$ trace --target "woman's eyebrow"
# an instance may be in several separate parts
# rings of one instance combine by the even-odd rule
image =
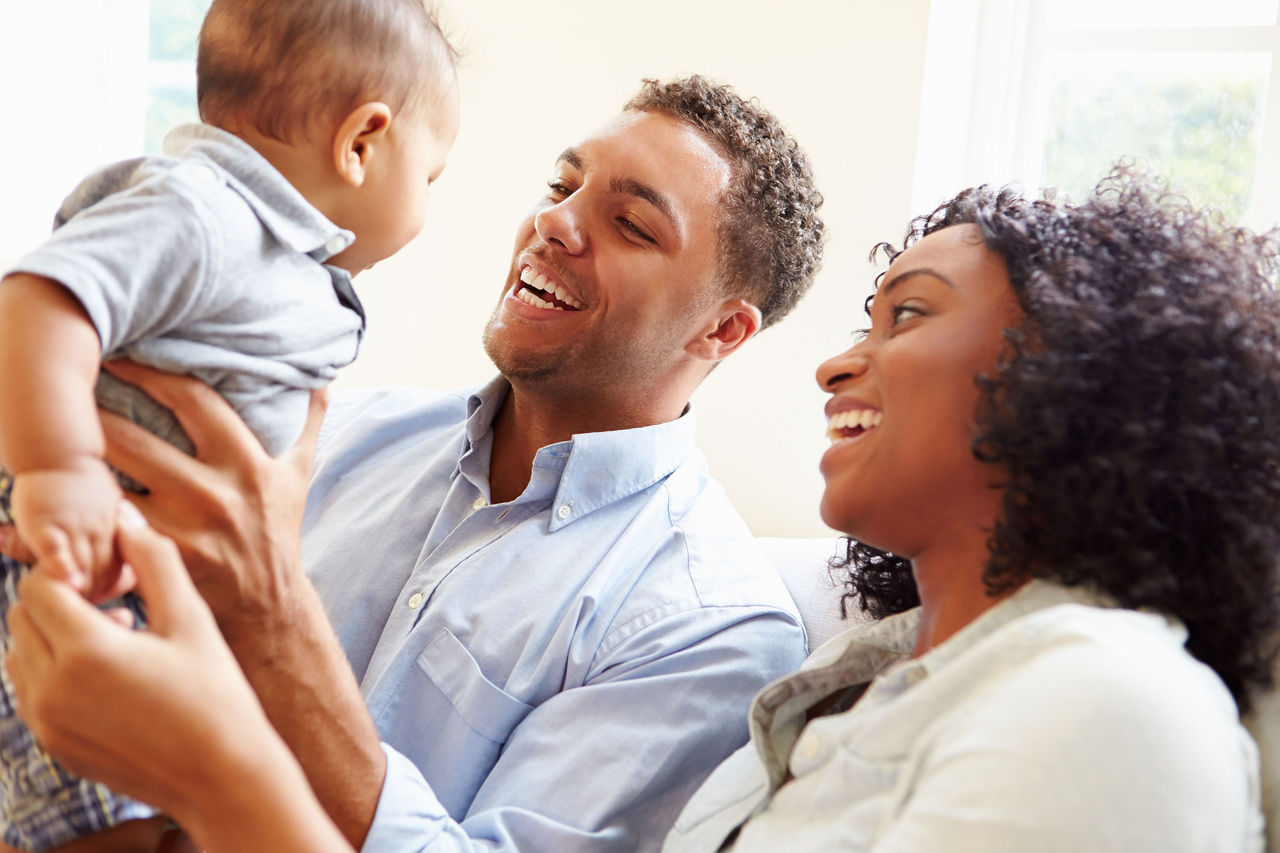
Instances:
[[[931,268],[924,267],[907,270],[887,280],[877,292],[886,293],[903,281],[921,275],[927,275],[937,279],[947,286],[954,289],[955,285],[946,276]]]

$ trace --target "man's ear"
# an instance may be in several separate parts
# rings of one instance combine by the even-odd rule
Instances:
[[[385,138],[392,121],[392,112],[386,104],[381,102],[367,102],[353,109],[339,125],[332,142],[334,164],[341,179],[350,186],[357,187],[363,185],[375,150]]]
[[[736,350],[759,330],[762,320],[761,312],[755,305],[741,298],[733,298],[721,303],[695,337],[685,347],[687,353],[696,358],[714,362],[718,362]]]

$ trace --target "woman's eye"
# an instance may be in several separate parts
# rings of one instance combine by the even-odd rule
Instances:
[[[916,317],[925,316],[925,312],[921,309],[907,304],[900,304],[892,308],[892,316],[893,324],[896,325]]]
[[[852,331],[853,344],[861,343],[868,338],[871,332],[871,328],[865,328]]]

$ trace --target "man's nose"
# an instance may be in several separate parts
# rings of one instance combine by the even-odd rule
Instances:
[[[570,255],[580,255],[586,251],[589,244],[584,219],[584,212],[571,196],[543,210],[536,214],[534,221],[535,231],[544,242],[556,245]]]

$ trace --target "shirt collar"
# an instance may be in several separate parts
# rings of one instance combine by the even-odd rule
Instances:
[[[677,420],[638,428],[575,434],[569,440],[542,447],[534,457],[534,468],[559,472],[560,478],[554,500],[549,529],[553,532],[600,508],[650,487],[666,477],[695,453],[695,419],[690,405]],[[466,446],[453,475],[459,474],[463,458],[472,453],[488,455],[493,420],[510,390],[508,381],[500,376],[469,395],[467,405]],[[489,461],[485,458],[483,467],[487,473]]]
[[[335,225],[322,214],[252,146],[233,134],[211,125],[194,123],[177,126],[163,140],[163,152],[169,156],[200,157],[212,163],[229,178],[229,185],[242,196],[268,230],[285,246],[322,262],[348,248],[355,240],[354,234]]]

